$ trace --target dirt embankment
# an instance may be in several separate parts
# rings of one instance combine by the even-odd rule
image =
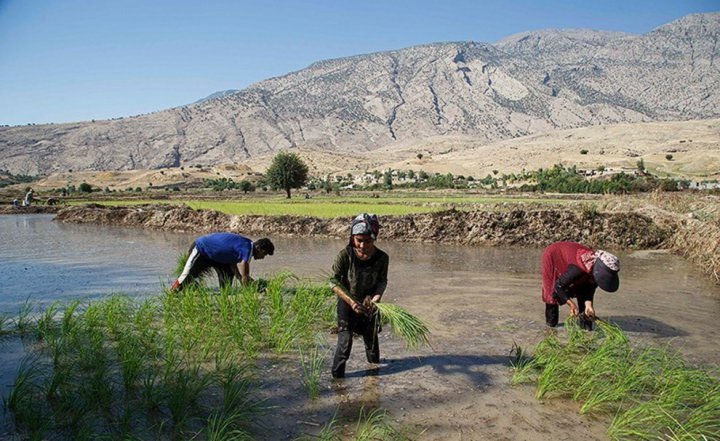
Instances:
[[[504,212],[484,211],[447,211],[399,216],[386,216],[381,219],[383,239],[418,242],[443,242],[465,244],[542,246],[559,240],[572,240],[599,246],[618,248],[658,248],[669,237],[669,231],[656,225],[650,218],[636,213],[611,213],[587,211],[545,210],[530,210],[516,209]],[[108,224],[187,232],[204,233],[215,231],[231,231],[249,234],[347,237],[350,220],[345,218],[324,219],[311,217],[283,216],[244,216],[228,215],[208,210],[195,210],[185,207],[162,206],[106,207],[96,205],[62,208],[56,219],[62,222]]]
[[[35,205],[28,207],[15,207],[11,205],[0,205],[0,214],[40,214],[55,213],[59,211],[61,207],[55,206],[39,205]]]

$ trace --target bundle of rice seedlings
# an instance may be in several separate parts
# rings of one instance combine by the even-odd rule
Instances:
[[[430,332],[426,325],[417,317],[413,315],[401,307],[393,304],[381,303],[376,303],[376,308],[379,318],[378,322],[383,325],[388,325],[392,328],[392,333],[402,339],[409,348],[415,348],[421,345],[429,345],[429,339],[428,337]]]

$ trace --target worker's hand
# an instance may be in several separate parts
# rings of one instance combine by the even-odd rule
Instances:
[[[570,310],[570,316],[574,317],[575,316],[578,314],[578,308],[576,304],[572,300],[568,300],[567,304]]]
[[[586,305],[585,310],[585,314],[588,318],[593,319],[595,319],[595,313],[594,308],[590,305]]]
[[[246,286],[247,285],[248,285],[254,281],[254,279],[249,276],[245,277],[242,277],[241,280],[242,285]]]
[[[367,315],[368,311],[366,307],[362,304],[358,302],[354,302],[351,306],[353,311],[358,314],[363,315]]]
[[[369,315],[370,314],[374,312],[376,307],[372,299],[372,297],[368,296],[366,296],[363,301],[363,305],[367,310]]]

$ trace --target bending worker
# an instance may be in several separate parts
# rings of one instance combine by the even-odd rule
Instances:
[[[351,352],[354,333],[362,334],[364,342],[367,361],[371,363],[379,363],[379,351],[377,314],[374,314],[374,303],[379,302],[386,288],[389,260],[389,256],[374,245],[380,226],[376,216],[363,213],[355,218],[352,224],[348,246],[339,252],[332,267],[333,276],[331,287],[338,297],[337,310],[338,339],[332,367],[332,377],[341,378],[345,376],[346,363]]]
[[[260,239],[254,242],[242,235],[226,232],[210,234],[197,238],[190,247],[188,259],[181,274],[171,287],[171,291],[180,290],[189,283],[195,280],[210,268],[214,268],[217,274],[220,287],[232,282],[233,275],[244,284],[251,283],[250,270],[250,259],[261,260],[267,255],[274,255],[274,244],[267,238]]]
[[[557,242],[547,247],[542,256],[542,297],[545,307],[546,325],[553,327],[557,326],[559,318],[559,305],[567,304],[571,317],[583,313],[581,325],[586,329],[592,329],[592,320],[596,317],[593,302],[594,292],[598,286],[606,292],[615,292],[619,287],[619,259],[614,255],[602,250],[595,251],[588,247],[579,243],[571,242]],[[577,298],[577,305],[572,299]]]

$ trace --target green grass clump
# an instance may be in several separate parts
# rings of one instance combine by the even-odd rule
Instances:
[[[295,441],[309,441],[313,440],[326,441],[355,440],[356,441],[408,441],[412,439],[406,432],[406,430],[397,428],[389,422],[389,415],[385,410],[378,408],[368,411],[361,407],[359,414],[352,436],[342,433],[342,429],[335,418],[325,425],[319,433],[315,435],[308,435],[300,437]]]
[[[534,359],[522,359],[514,364],[513,384],[534,381],[537,385],[537,399],[555,396],[572,398],[583,403],[580,413],[615,415],[607,432],[615,440],[690,440],[720,439],[720,378],[717,373],[688,366],[680,356],[667,348],[645,347],[632,347],[626,335],[615,325],[599,320],[596,333],[583,332],[572,320],[565,324],[568,330],[567,342],[563,342],[554,334],[549,336],[536,347]]]
[[[402,339],[409,348],[415,348],[422,345],[429,345],[429,336],[430,332],[426,325],[417,317],[411,314],[401,307],[393,304],[381,303],[377,303],[376,306],[379,316],[379,322],[383,325],[390,325],[392,333]]]
[[[144,300],[137,300],[121,295],[113,295],[102,301],[53,304],[44,312],[29,314],[36,308],[26,301],[11,331],[24,339],[29,356],[21,363],[13,387],[2,399],[20,439],[44,439],[52,434],[52,439],[206,439],[211,440],[250,439],[252,421],[262,406],[258,391],[257,370],[268,358],[275,356],[281,363],[297,353],[310,354],[316,347],[317,334],[330,330],[334,318],[331,314],[334,298],[329,288],[300,281],[290,274],[280,274],[265,281],[241,287],[225,286],[220,292],[195,283],[182,291]],[[319,390],[319,365],[315,365],[307,378],[316,377],[314,387]],[[316,359],[325,358],[325,353],[318,353]]]
[[[330,350],[327,341],[323,338],[318,336],[316,344],[308,350],[299,349],[300,357],[300,362],[303,375],[302,382],[309,396],[313,400],[318,398],[320,390],[320,383],[321,375],[325,370]]]

